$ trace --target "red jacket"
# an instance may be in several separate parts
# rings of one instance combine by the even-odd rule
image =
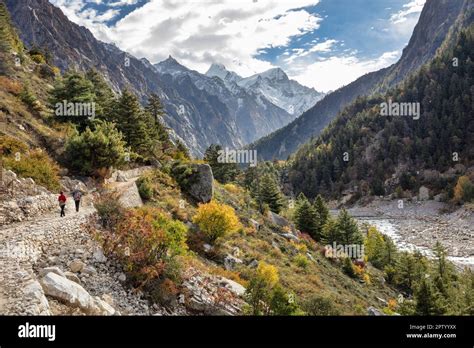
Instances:
[[[65,203],[67,199],[65,195],[63,194],[61,194],[58,199],[59,202],[61,203]]]

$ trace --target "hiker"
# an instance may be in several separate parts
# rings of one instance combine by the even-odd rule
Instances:
[[[61,207],[61,211],[60,215],[61,217],[65,216],[65,211],[66,201],[67,199],[63,192],[61,191],[58,199],[60,207]]]
[[[75,203],[76,211],[77,212],[79,212],[80,201],[82,196],[82,192],[76,187],[72,194]]]

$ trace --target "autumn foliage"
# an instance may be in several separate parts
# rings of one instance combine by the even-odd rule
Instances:
[[[210,203],[199,205],[197,212],[192,221],[199,226],[200,231],[204,233],[208,239],[210,243],[214,243],[217,239],[229,234],[237,232],[242,227],[236,214],[233,208],[227,205],[218,203],[212,200]]]

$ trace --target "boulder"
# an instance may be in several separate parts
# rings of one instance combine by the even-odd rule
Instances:
[[[193,164],[193,173],[189,180],[191,183],[188,190],[187,190],[189,195],[199,202],[204,203],[210,202],[213,196],[213,189],[214,191],[213,183],[214,179],[211,167],[207,164]]]
[[[239,296],[243,296],[245,294],[246,290],[247,289],[240,284],[232,280],[222,277],[220,282],[221,284],[222,285],[231,291],[235,294]]]
[[[237,264],[242,264],[243,262],[242,260],[232,255],[229,254],[225,256],[224,261],[224,266],[226,270],[233,270]]]
[[[379,310],[372,306],[371,306],[366,310],[368,311],[368,315],[371,316],[385,316],[385,314]]]
[[[85,263],[78,259],[76,259],[72,261],[69,266],[70,270],[75,273],[81,272],[86,265]]]
[[[267,215],[271,222],[276,225],[282,227],[290,226],[290,223],[286,219],[279,215],[269,210]]]
[[[429,200],[430,196],[430,192],[428,188],[424,186],[421,186],[419,190],[419,192],[418,197],[420,201],[424,201]]]
[[[94,303],[93,299],[83,287],[76,283],[64,277],[62,277],[54,273],[50,272],[43,277],[40,282],[45,294],[68,304],[80,308],[88,313],[94,310]]]
[[[42,277],[51,272],[56,274],[62,277],[65,277],[65,273],[58,267],[54,266],[52,267],[47,267],[42,269],[39,274],[40,276],[41,277]]]
[[[260,225],[256,220],[252,219],[249,220],[249,221],[255,229],[257,231],[259,230],[260,226]]]
[[[50,315],[50,309],[48,301],[45,296],[44,292],[39,282],[35,280],[30,282],[23,288],[23,292],[26,298],[30,299],[38,303],[36,307],[37,312],[32,314],[37,315]]]

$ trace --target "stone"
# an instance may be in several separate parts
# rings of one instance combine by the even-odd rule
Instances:
[[[102,250],[98,248],[93,253],[93,260],[98,263],[105,263],[107,260],[107,258],[104,254]]]
[[[289,233],[284,233],[280,235],[286,238],[286,239],[295,241],[299,241],[299,239],[296,235]]]
[[[210,202],[213,196],[214,188],[213,183],[214,179],[211,167],[207,164],[192,164],[193,172],[188,180],[192,183],[191,184],[188,190],[188,194],[196,200],[201,203],[206,203]]]
[[[430,196],[430,192],[428,188],[424,186],[421,186],[419,190],[418,198],[420,201],[424,201],[429,200]]]
[[[23,292],[25,297],[37,302],[37,307],[38,312],[32,314],[37,315],[50,315],[50,310],[49,303],[45,296],[43,289],[38,281],[32,281],[23,288]]]
[[[268,211],[268,213],[267,215],[271,222],[276,225],[282,227],[290,226],[290,223],[284,218],[277,214],[272,212],[273,211]]]
[[[249,269],[250,268],[257,268],[259,263],[258,260],[254,259],[248,264]]]
[[[371,316],[385,316],[385,314],[379,310],[374,307],[370,306],[367,310],[368,311],[368,315]]]
[[[240,259],[229,254],[225,256],[224,261],[224,266],[226,270],[233,270],[237,264],[243,264],[243,261]]]
[[[212,245],[208,244],[203,244],[203,248],[206,253],[212,250],[213,249]]]
[[[76,283],[64,277],[62,277],[54,273],[50,272],[43,277],[40,282],[45,294],[68,304],[75,307],[78,307],[88,312],[94,309],[94,303],[93,299],[83,287]]]
[[[223,277],[222,276],[220,281],[223,286],[224,284],[224,286],[235,294],[239,296],[243,296],[245,294],[246,290],[247,289],[240,284],[232,280]]]
[[[80,260],[76,259],[69,264],[69,266],[70,270],[75,273],[81,272],[84,267],[86,266],[85,263]]]
[[[259,231],[260,227],[260,225],[256,220],[252,219],[249,220],[249,221],[255,229],[257,231]]]
[[[111,316],[115,314],[115,309],[109,304],[107,302],[96,296],[97,297],[93,297],[93,305],[91,308],[90,313],[94,315],[98,315]]]
[[[114,306],[114,300],[112,296],[108,294],[104,294],[101,296],[102,300],[103,300],[111,306]]]
[[[62,277],[65,277],[65,273],[58,267],[54,266],[52,267],[48,267],[44,268],[40,271],[39,276],[42,277],[51,272],[57,274]]]
[[[127,278],[125,274],[124,273],[120,273],[122,274],[119,274],[118,279],[120,282],[125,282]]]
[[[81,284],[81,282],[79,278],[76,274],[66,271],[68,272],[64,272],[64,276],[68,279],[76,283]]]
[[[88,275],[93,275],[97,274],[97,270],[92,266],[88,265],[82,268],[81,273]]]
[[[439,194],[434,196],[434,200],[437,202],[445,202],[447,200],[446,195],[447,194],[441,193]]]
[[[128,180],[126,176],[121,172],[118,172],[116,180],[118,182],[127,182]]]

